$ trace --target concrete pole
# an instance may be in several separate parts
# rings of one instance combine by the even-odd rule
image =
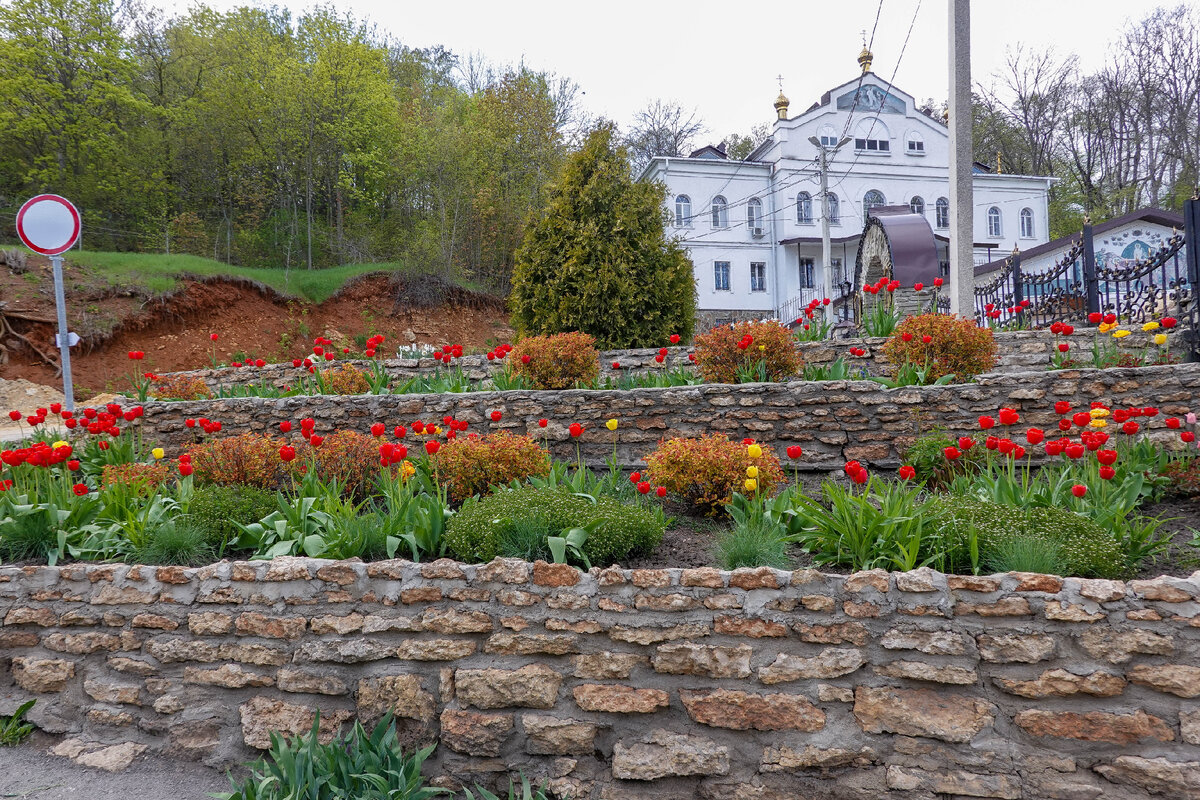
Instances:
[[[823,144],[820,148],[821,217],[822,239],[822,265],[824,298],[833,298],[833,279],[831,267],[831,246],[830,213],[828,178],[828,150]]]
[[[970,0],[949,0],[949,61],[950,83],[949,106],[949,163],[950,245],[949,249],[951,313],[974,318],[974,277],[973,234],[974,208],[973,197],[972,88],[970,57]]]

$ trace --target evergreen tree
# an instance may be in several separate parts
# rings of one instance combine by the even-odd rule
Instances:
[[[549,187],[546,211],[527,232],[516,258],[510,304],[517,333],[535,335],[579,330],[594,336],[601,347],[614,348],[659,346],[673,333],[690,340],[696,303],[692,263],[677,240],[666,237],[664,202],[667,188],[661,184],[637,183],[631,178],[625,149],[614,145],[615,129],[611,123],[603,123],[589,134],[582,149],[570,156],[559,180]]]

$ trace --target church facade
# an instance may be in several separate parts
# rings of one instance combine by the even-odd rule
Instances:
[[[826,270],[834,288],[853,282],[855,255],[868,212],[875,206],[908,206],[927,220],[939,242],[940,258],[945,262],[949,230],[949,134],[944,122],[921,111],[913,98],[870,71],[871,55],[865,49],[859,58],[861,76],[830,90],[803,113],[789,118],[789,100],[781,93],[775,104],[777,118],[770,136],[744,160],[729,159],[721,147],[704,147],[685,158],[655,157],[638,178],[668,186],[669,232],[679,236],[688,249],[695,268],[699,323],[709,325],[737,319],[796,316],[792,310],[824,295]],[[1015,247],[1025,250],[1048,241],[1048,194],[1053,178],[1005,174],[976,163],[974,181],[975,262],[982,265],[1008,254]],[[822,263],[822,204],[819,163],[822,146],[828,151],[829,215],[832,249],[830,264]]]

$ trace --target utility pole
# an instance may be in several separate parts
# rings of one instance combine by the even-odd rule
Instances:
[[[831,259],[830,204],[829,205],[828,173],[829,157],[850,141],[850,137],[844,137],[832,147],[827,147],[817,137],[813,136],[808,140],[818,148],[819,155],[822,237],[822,266],[824,297],[833,299],[833,280],[831,266]]]
[[[949,64],[950,80],[949,115],[950,245],[949,249],[951,313],[974,319],[974,233],[972,117],[972,94],[970,52],[970,0],[949,0]]]

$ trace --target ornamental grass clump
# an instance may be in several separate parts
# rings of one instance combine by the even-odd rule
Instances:
[[[568,389],[580,384],[590,384],[599,377],[599,354],[595,346],[595,337],[584,333],[570,332],[541,336],[530,336],[519,340],[508,356],[510,368],[514,375],[530,381],[535,389]]]
[[[507,484],[514,480],[523,481],[531,477],[545,478],[550,472],[551,460],[547,450],[530,437],[514,435],[506,430],[473,439],[452,439],[442,445],[433,460],[440,482],[447,486],[451,501],[457,504],[474,495],[485,495],[492,486]]]
[[[991,329],[978,327],[973,320],[942,314],[923,314],[909,317],[900,323],[883,348],[884,355],[892,367],[893,377],[898,376],[906,366],[922,369],[925,381],[931,384],[948,375],[953,375],[956,383],[971,382],[979,375],[993,369],[997,360],[997,347]]]
[[[731,500],[733,493],[744,491],[749,469],[754,468],[755,492],[768,497],[783,483],[784,477],[778,457],[769,448],[732,441],[725,434],[715,433],[693,438],[673,438],[662,441],[655,451],[644,458],[649,467],[643,475],[652,484],[665,487],[667,493],[679,499],[692,512],[712,516],[722,513]]]
[[[761,322],[739,322],[729,326],[720,326],[695,337],[695,361],[703,379],[710,383],[738,383],[756,381],[780,381],[800,374],[803,370],[803,360],[795,345],[790,331],[777,321]]]

